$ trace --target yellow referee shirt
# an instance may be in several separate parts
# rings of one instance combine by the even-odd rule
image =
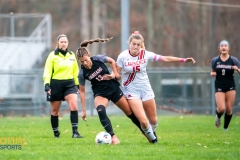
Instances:
[[[45,65],[43,76],[44,85],[47,83],[51,84],[50,83],[51,79],[60,80],[65,80],[74,79],[75,83],[75,85],[79,85],[78,77],[79,69],[77,61],[74,53],[69,51],[67,52],[65,56],[57,50],[54,51],[52,51],[48,56]]]

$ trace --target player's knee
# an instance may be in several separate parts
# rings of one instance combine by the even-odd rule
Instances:
[[[218,107],[217,112],[220,113],[224,113],[225,109],[223,108]]]
[[[232,108],[227,108],[226,110],[226,114],[231,115],[232,113]]]
[[[141,120],[140,123],[142,128],[144,129],[148,128],[149,123],[147,119],[143,119],[145,120]]]
[[[51,113],[51,115],[56,116],[58,116],[59,111],[57,110],[52,110]]]
[[[74,111],[78,110],[78,109],[77,105],[73,105],[69,107],[70,109],[70,111]]]
[[[106,110],[105,106],[101,105],[99,105],[99,107],[98,105],[96,109],[99,116],[104,115],[106,115]]]
[[[150,124],[154,125],[158,124],[158,120],[157,117],[155,117],[150,119],[149,120]]]

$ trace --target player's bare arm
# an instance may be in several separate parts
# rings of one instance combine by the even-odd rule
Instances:
[[[107,57],[107,61],[110,65],[113,71],[114,75],[117,75],[118,74],[115,60],[109,57]],[[115,77],[114,76],[114,78],[115,78]]]
[[[236,71],[240,74],[240,69],[235,65],[231,67],[233,68],[232,69]]]
[[[118,74],[116,75],[115,76],[116,79],[119,80],[121,79],[121,75],[120,75],[122,68],[116,65]]]
[[[195,63],[196,61],[191,57],[186,58],[182,58],[170,56],[162,56],[161,59],[161,61],[168,62],[190,62]]]
[[[211,70],[210,74],[213,78],[214,77],[216,76],[216,72],[213,70]]]
[[[80,89],[79,90],[81,102],[82,107],[82,111],[81,116],[84,121],[86,121],[86,99],[85,90],[85,86],[80,85]]]

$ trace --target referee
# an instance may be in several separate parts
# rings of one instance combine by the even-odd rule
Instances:
[[[68,50],[68,39],[66,35],[62,34],[58,36],[56,49],[49,54],[46,61],[44,69],[43,78],[45,89],[46,94],[47,92],[47,101],[50,101],[51,109],[51,123],[55,138],[59,138],[60,134],[58,129],[59,123],[58,117],[60,108],[62,101],[66,100],[69,106],[70,110],[70,119],[72,126],[72,138],[82,138],[78,131],[78,108],[77,106],[78,90],[77,86],[79,85],[78,78],[78,74],[79,70],[77,61],[74,53]]]

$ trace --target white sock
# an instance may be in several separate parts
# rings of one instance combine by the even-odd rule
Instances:
[[[156,139],[155,134],[154,136],[152,128],[150,124],[148,124],[148,128],[146,129],[142,129],[147,137],[152,140]]]
[[[154,124],[151,124],[151,125],[153,132],[157,130],[156,129],[158,125],[158,123]]]

